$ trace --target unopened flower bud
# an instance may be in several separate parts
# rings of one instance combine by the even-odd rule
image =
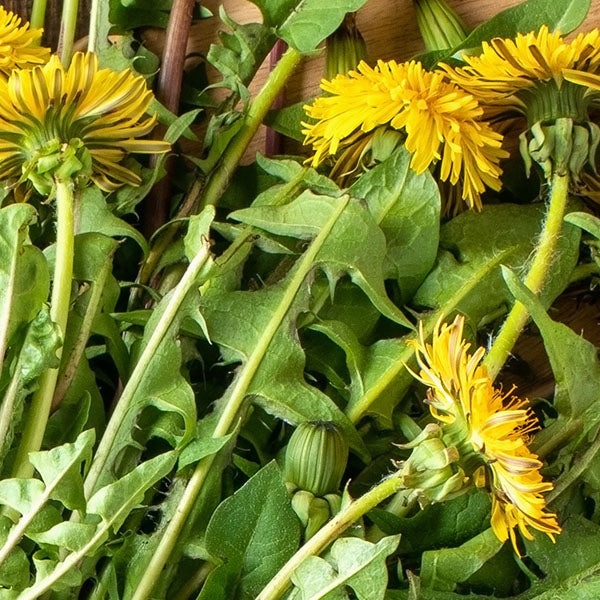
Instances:
[[[455,11],[443,0],[414,0],[418,25],[426,47],[427,51],[435,51],[451,49],[461,44],[469,34],[467,27]]]
[[[339,28],[326,39],[326,52],[325,75],[325,79],[331,79],[340,74],[344,74],[356,68],[361,61],[367,58],[366,44],[361,34],[356,25],[354,13],[348,13],[345,19]]]
[[[338,491],[348,458],[348,444],[344,435],[340,428],[334,422],[306,422],[299,425],[291,436],[286,453],[284,472],[286,481],[293,483],[302,490],[306,490],[319,497]]]

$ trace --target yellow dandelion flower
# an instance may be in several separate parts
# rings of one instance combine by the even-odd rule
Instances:
[[[50,56],[50,49],[39,46],[43,30],[39,29],[29,29],[29,22],[21,26],[21,18],[0,6],[0,73],[7,77],[14,68],[30,68],[36,65],[46,64]]]
[[[570,42],[565,42],[559,31],[551,33],[545,24],[538,33],[518,34],[514,40],[510,39],[495,38],[489,42],[483,42],[481,55],[475,56],[464,55],[462,59],[468,66],[454,69],[445,65],[441,65],[451,78],[463,88],[488,104],[505,106],[508,104],[518,110],[524,111],[528,109],[525,101],[530,97],[526,92],[550,84],[555,88],[560,88],[566,80],[582,87],[581,94],[586,95],[589,77],[600,79],[600,47],[600,32],[596,29],[588,33],[580,34]],[[562,106],[566,117],[573,106]]]
[[[526,539],[532,539],[531,528],[544,532],[553,539],[560,531],[555,514],[548,512],[542,494],[552,489],[552,484],[543,480],[539,471],[543,463],[527,448],[531,432],[537,428],[537,422],[527,402],[510,394],[503,394],[495,388],[484,367],[480,364],[485,352],[484,348],[478,348],[473,355],[469,353],[470,344],[463,339],[464,317],[458,316],[452,324],[436,324],[431,344],[425,342],[422,326],[420,330],[420,341],[415,344],[420,372],[416,377],[428,387],[427,400],[433,416],[444,424],[461,454],[470,460],[471,474],[475,479],[482,466],[489,475],[492,498],[492,529],[502,542],[509,538],[518,553],[515,532],[516,527]]]
[[[374,69],[362,61],[356,70],[321,83],[322,89],[329,94],[318,98],[304,109],[316,123],[304,123],[305,144],[312,144],[314,152],[311,162],[315,167],[328,157],[339,154],[355,161],[364,150],[368,140],[378,128],[386,127],[402,131],[405,135],[405,146],[412,155],[411,168],[417,173],[422,173],[434,163],[440,164],[440,179],[462,187],[462,200],[471,208],[481,209],[481,196],[487,186],[495,191],[501,189],[499,160],[507,155],[501,147],[503,137],[496,132],[482,119],[483,111],[474,97],[447,80],[442,72],[429,72],[418,62],[413,61],[401,64],[391,61],[379,61]]]
[[[600,85],[600,33],[598,29],[580,34],[570,42],[565,42],[560,32],[551,32],[543,25],[537,33],[518,34],[514,40],[498,38],[482,43],[482,53],[477,56],[462,56],[465,66],[455,68],[444,64],[439,66],[455,84],[475,96],[498,131],[512,130],[521,133],[521,151],[528,167],[532,159],[539,163],[548,179],[560,167],[570,173],[576,183],[583,168],[590,165],[595,172],[595,149],[600,141],[600,130],[588,113],[598,104]],[[555,143],[556,136],[569,141],[565,144]],[[553,131],[552,127],[562,121],[561,128]]]
[[[11,177],[29,178],[36,184],[60,167],[66,149],[72,147],[84,170],[87,164],[88,174],[101,189],[111,191],[124,184],[139,185],[141,178],[121,163],[128,153],[164,153],[170,148],[169,144],[161,141],[137,139],[150,133],[156,122],[156,116],[144,117],[152,98],[152,92],[147,89],[144,79],[127,70],[119,73],[106,69],[99,70],[96,55],[76,53],[66,71],[55,55],[46,65],[28,70],[14,70],[7,80],[0,80],[0,98],[5,99],[0,105],[0,176],[4,179]]]

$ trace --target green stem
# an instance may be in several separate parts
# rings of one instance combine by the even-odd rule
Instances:
[[[349,201],[349,196],[344,201],[340,201],[327,223],[313,241],[311,245],[298,262],[293,275],[279,305],[265,329],[260,341],[249,356],[243,368],[234,382],[211,437],[218,438],[228,434],[234,423],[255,375],[275,335],[292,304],[298,291],[312,267],[315,259],[323,244]],[[170,522],[144,574],[138,584],[131,600],[146,600],[150,595],[161,574],[163,568],[179,540],[180,535],[212,466],[218,454],[212,454],[198,463]]]
[[[204,562],[201,566],[183,586],[172,600],[186,600],[195,595],[210,573],[214,569],[214,565],[209,562]]]
[[[98,52],[98,28],[100,13],[99,2],[102,0],[92,0],[90,8],[90,15],[88,33],[88,44],[87,48],[88,52]]]
[[[204,206],[217,204],[245,150],[262,122],[268,111],[289,77],[300,60],[302,55],[290,47],[284,54],[269,76],[265,84],[252,102],[244,119],[244,123],[239,131],[232,140],[225,151],[219,165],[210,178],[204,196],[203,202]]]
[[[57,229],[56,252],[50,312],[51,319],[55,322],[64,340],[69,309],[73,269],[74,241],[74,204],[73,183],[69,180],[56,182],[56,213]],[[40,450],[49,415],[59,370],[52,368],[46,370],[40,377],[38,388],[34,394],[27,415],[27,419],[16,457],[12,473],[13,477],[28,478],[33,474],[33,466],[29,463],[28,453]],[[57,353],[59,362],[62,354],[62,347]]]
[[[557,244],[561,231],[568,200],[569,174],[557,174],[553,177],[551,196],[546,220],[539,241],[537,249],[524,283],[534,294],[539,294],[545,284],[553,263]],[[523,304],[516,301],[485,359],[483,363],[486,367],[491,378],[495,379],[508,358],[529,317],[529,313]]]
[[[91,283],[88,302],[75,343],[62,370],[55,389],[52,404],[52,411],[56,410],[62,401],[75,375],[77,368],[85,350],[90,334],[94,319],[98,310],[102,297],[106,281],[112,269],[112,262],[108,259],[103,265],[95,281]]]
[[[280,598],[289,586],[293,573],[306,558],[320,554],[327,546],[356,521],[387,498],[399,491],[403,484],[403,480],[398,473],[382,482],[361,497],[351,502],[320,530],[294,554],[256,598],[256,600],[276,600]]]
[[[210,256],[210,249],[207,243],[190,263],[180,282],[174,290],[161,318],[142,352],[117,404],[96,451],[95,456],[85,481],[85,493],[88,498],[96,491],[98,482],[108,466],[108,460],[112,450],[112,445],[118,434],[138,387],[143,379],[151,362],[189,291],[193,288],[202,269]]]
[[[47,0],[33,0],[32,8],[31,13],[30,24],[31,28],[43,28],[45,21],[45,16]],[[36,45],[40,43],[38,42]]]
[[[166,225],[164,229],[157,234],[157,238],[150,250],[147,257],[140,270],[136,282],[145,286],[150,281],[160,260],[180,229],[182,221],[176,221]],[[204,184],[201,179],[194,180],[194,182],[176,214],[176,218],[183,218],[187,217],[191,214],[196,205]],[[138,299],[141,287],[132,287],[129,299],[128,308],[132,309],[135,305],[136,300]]]
[[[68,68],[71,61],[76,30],[78,9],[79,0],[63,0],[63,9],[61,19],[61,25],[58,46],[58,53],[64,68]]]

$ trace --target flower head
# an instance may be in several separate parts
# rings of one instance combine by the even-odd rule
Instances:
[[[559,32],[550,32],[547,26],[542,26],[537,33],[519,34],[513,39],[496,38],[482,44],[482,53],[478,56],[463,55],[464,67],[455,68],[445,65],[439,65],[452,81],[476,97],[488,115],[500,130],[516,127],[522,132],[521,146],[526,162],[532,159],[539,162],[548,178],[556,168],[569,169],[574,180],[578,180],[581,170],[589,163],[595,171],[595,149],[600,139],[600,131],[589,114],[600,98],[600,33],[597,29],[581,35],[567,43]],[[555,143],[555,137],[564,137],[566,131],[568,144]],[[550,129],[559,123],[560,132]],[[518,124],[519,116],[523,124]]]
[[[531,433],[538,425],[526,401],[496,389],[481,363],[485,350],[479,347],[473,355],[469,354],[470,344],[463,339],[464,317],[458,316],[451,325],[437,323],[430,345],[425,341],[422,326],[420,332],[420,341],[415,344],[420,372],[416,377],[428,387],[427,400],[433,416],[443,423],[448,438],[456,446],[469,465],[464,471],[476,479],[482,468],[487,472],[492,495],[492,527],[498,538],[503,541],[510,538],[516,550],[515,527],[528,539],[532,539],[531,528],[544,532],[553,539],[560,531],[555,515],[547,511],[542,494],[552,488],[552,484],[543,480],[539,471],[543,463],[526,447]]]
[[[374,69],[362,61],[356,70],[321,83],[322,89],[330,95],[317,98],[312,104],[305,107],[308,116],[317,121],[313,124],[304,124],[305,144],[312,144],[314,152],[312,163],[315,167],[329,155],[353,153],[355,159],[359,157],[375,130],[385,126],[405,133],[405,146],[412,155],[411,168],[420,174],[436,161],[440,163],[440,180],[462,185],[462,199],[472,208],[481,208],[480,194],[488,187],[497,191],[501,185],[499,160],[506,155],[501,148],[502,137],[482,119],[483,111],[473,96],[448,81],[443,72],[429,72],[417,61],[402,63],[379,61]]]
[[[50,56],[50,50],[37,45],[41,39],[42,29],[29,29],[29,22],[21,26],[21,18],[11,12],[7,11],[0,5],[0,72],[4,77],[9,75],[14,68],[30,68],[36,65],[46,64]]]
[[[29,179],[41,191],[52,185],[53,176],[89,176],[102,190],[111,191],[124,184],[138,185],[141,181],[138,175],[120,163],[128,153],[161,153],[169,150],[169,143],[158,141],[137,139],[148,134],[154,128],[156,117],[144,117],[152,98],[143,78],[128,71],[117,73],[107,69],[99,70],[97,59],[94,54],[75,53],[69,69],[64,68],[54,55],[46,65],[28,70],[14,70],[7,80],[0,80],[0,97],[5,99],[0,105],[0,176],[4,178],[20,176],[22,180]]]

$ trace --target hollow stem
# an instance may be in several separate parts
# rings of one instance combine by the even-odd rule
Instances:
[[[282,596],[288,587],[294,572],[306,558],[319,554],[342,533],[356,521],[387,498],[399,491],[403,484],[403,480],[398,473],[377,485],[364,495],[350,503],[342,510],[295,553],[255,599],[258,600],[277,600]]]
[[[50,313],[51,319],[56,323],[64,341],[69,308],[73,269],[74,241],[74,200],[73,185],[70,180],[56,181],[56,214],[57,228],[56,251]],[[58,368],[46,369],[40,378],[38,388],[34,394],[28,411],[25,427],[17,453],[12,476],[26,478],[33,474],[33,467],[28,460],[29,453],[40,449],[49,415],[58,375]],[[62,353],[62,348],[57,352],[59,361]]]
[[[71,61],[76,30],[78,9],[79,0],[63,0],[63,9],[61,19],[61,25],[58,46],[58,53],[60,57],[62,65],[67,68]]]
[[[179,114],[179,102],[181,93],[187,47],[193,12],[196,0],[174,0],[170,11],[166,34],[166,39],[159,72],[157,91],[157,98],[165,107],[175,114]],[[144,205],[143,216],[144,232],[149,236],[169,220],[169,203],[172,195],[174,162],[170,156],[165,163],[165,176],[155,184]],[[155,135],[161,133],[161,128],[157,128]],[[156,160],[158,156],[154,155],[151,159]]]
[[[30,25],[33,28],[43,28],[44,26],[47,0],[33,0],[32,8],[31,12]]]
[[[549,206],[547,216],[534,257],[524,283],[534,294],[539,294],[543,288],[551,271],[556,248],[561,231],[568,200],[569,175],[565,174],[556,174],[553,179]],[[484,363],[491,378],[495,379],[508,358],[529,317],[529,313],[523,304],[516,301],[501,329],[485,359]]]
[[[103,265],[97,277],[96,281],[92,282],[89,294],[89,301],[74,345],[70,353],[55,387],[51,410],[55,411],[60,405],[65,396],[74,377],[81,359],[84,353],[91,331],[94,320],[102,299],[102,295],[108,277],[112,269],[112,260],[107,260]]]
[[[263,87],[254,99],[245,117],[243,126],[233,139],[225,151],[219,166],[212,175],[206,188],[203,201],[203,205],[213,205],[217,204],[243,154],[263,120],[267,112],[283,88],[286,82],[301,58],[301,54],[292,48],[288,48],[272,71]]]

